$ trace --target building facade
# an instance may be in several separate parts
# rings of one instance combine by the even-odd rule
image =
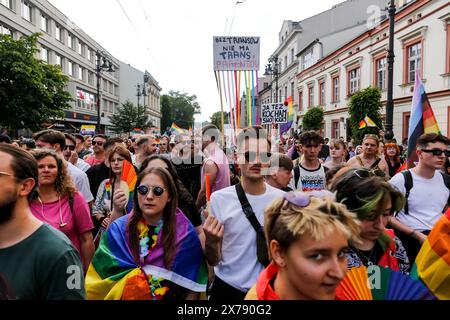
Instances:
[[[74,101],[70,103],[71,107],[66,110],[64,120],[54,122],[54,128],[66,131],[78,131],[83,124],[97,125],[99,113],[100,117],[100,131],[109,133],[109,117],[116,112],[120,102],[120,61],[116,59],[88,35],[79,28],[47,0],[0,0],[0,33],[10,35],[15,39],[38,32],[42,34],[38,40],[40,52],[35,56],[50,64],[59,65],[63,73],[70,78],[66,89],[71,95]],[[97,59],[96,52],[101,52],[112,64],[113,73],[106,70],[100,72],[100,114],[98,111],[96,104],[97,94],[97,77],[96,73]],[[101,64],[105,61],[100,60]]]
[[[395,37],[394,50],[395,54],[393,95],[394,101],[394,135],[398,142],[408,137],[409,120],[415,76],[418,71],[423,82],[441,130],[445,134],[449,135],[450,103],[450,3],[445,0],[418,0],[399,2],[395,19]],[[300,119],[311,106],[322,106],[325,112],[323,132],[327,138],[348,138],[348,104],[353,93],[370,86],[379,88],[382,93],[382,101],[385,106],[387,95],[387,52],[389,41],[389,20],[385,19],[376,26],[349,41],[304,70],[299,70],[297,77],[297,87],[300,103],[299,107]]]

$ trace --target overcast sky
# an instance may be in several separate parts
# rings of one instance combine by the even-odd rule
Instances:
[[[142,71],[148,70],[160,84],[164,93],[173,90],[196,95],[203,114],[196,116],[196,121],[208,120],[212,113],[220,110],[220,102],[213,70],[213,36],[257,36],[261,37],[260,58],[260,74],[264,73],[264,68],[270,55],[278,47],[278,36],[283,20],[299,21],[326,10],[344,0],[317,0],[313,1],[299,0],[239,0],[240,4],[235,0],[98,0],[48,0],[57,8],[115,57]]]

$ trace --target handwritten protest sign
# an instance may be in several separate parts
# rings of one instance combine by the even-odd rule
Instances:
[[[273,104],[263,104],[261,107],[261,124],[265,125],[266,124],[279,124],[286,123],[288,118],[288,111],[287,106],[286,106],[282,103],[275,103]]]
[[[214,70],[217,71],[244,70],[259,70],[260,64],[259,58],[260,52],[260,37],[213,37],[214,55]]]

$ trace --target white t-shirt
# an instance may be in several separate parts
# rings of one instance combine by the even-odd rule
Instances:
[[[314,170],[310,170],[305,168],[299,163],[298,168],[299,166],[300,172],[299,179],[296,188],[295,183],[295,166],[292,172],[292,177],[288,186],[293,190],[301,191],[305,192],[307,191],[322,190],[326,189],[326,178],[325,167],[320,163],[318,168]]]
[[[449,195],[449,191],[444,182],[442,174],[440,172],[436,171],[433,178],[427,179],[419,176],[412,171],[413,185],[408,198],[408,215],[405,214],[403,209],[398,213],[396,217],[400,222],[418,231],[431,230],[433,226],[442,215],[442,212],[447,202]],[[406,193],[404,177],[402,173],[397,173],[389,182],[395,187],[404,195]]]
[[[75,166],[71,163],[66,161],[68,168],[70,174],[77,190],[78,191],[83,195],[85,199],[88,203],[95,199],[94,198],[90,190],[90,186],[88,178],[85,172],[82,171],[82,170]]]
[[[75,166],[84,172],[86,172],[90,167],[90,165],[83,160],[79,158],[78,158],[76,163]]]
[[[256,246],[256,232],[249,221],[244,214],[234,185],[214,192],[211,196],[211,212],[224,226],[224,236],[222,242],[222,259],[214,269],[216,275],[228,284],[241,291],[247,291],[256,283],[258,275],[265,268],[257,261]],[[264,210],[271,204],[273,200],[283,197],[284,192],[280,190],[265,184],[267,191],[263,194],[257,196],[246,194],[248,200],[260,224],[264,226]]]

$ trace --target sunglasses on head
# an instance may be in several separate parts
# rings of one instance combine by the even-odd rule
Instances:
[[[430,150],[426,149],[419,149],[422,151],[427,153],[431,153],[435,156],[441,156],[443,152],[446,155],[444,156],[450,157],[450,150],[433,149]]]
[[[76,147],[71,145],[72,146],[66,145],[64,149],[64,150],[68,150],[69,148],[70,151],[74,151]]]
[[[150,187],[146,185],[141,185],[137,187],[137,189],[138,193],[143,196],[146,196],[151,189],[153,194],[153,195],[157,197],[161,197],[163,194],[165,189],[161,187],[157,186],[154,186]]]
[[[361,179],[375,176],[380,177],[384,177],[386,176],[385,172],[384,172],[380,170],[371,170],[363,169],[359,169],[354,171],[354,174]]]
[[[97,145],[102,146],[104,142],[100,141],[93,141],[92,144],[93,146]]]
[[[244,153],[245,160],[248,162],[253,161],[251,162],[255,161],[256,157],[258,153],[253,151],[248,151]],[[270,161],[271,155],[271,153],[269,152],[260,152],[259,154],[259,158],[262,162],[266,162]]]

